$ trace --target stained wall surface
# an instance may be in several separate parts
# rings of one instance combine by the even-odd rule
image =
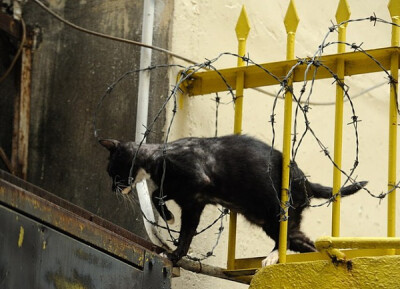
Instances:
[[[132,73],[115,87],[110,95],[104,98],[101,107],[97,109],[98,104],[111,84],[127,72],[139,69],[140,47],[93,36],[71,28],[53,17],[31,0],[23,8],[23,18],[28,26],[40,29],[39,43],[33,54],[32,77],[31,113],[28,176],[29,181],[65,199],[140,235],[146,237],[140,212],[134,205],[117,198],[111,191],[111,180],[106,171],[109,153],[100,146],[94,136],[93,117],[97,112],[97,126],[99,137],[126,140],[134,140],[135,132],[138,77],[138,73]],[[137,41],[141,40],[143,1],[63,1],[46,1],[51,10],[73,23],[84,28],[110,35]],[[0,146],[11,156],[11,149],[13,106],[13,98],[19,87],[19,74],[16,70],[1,86],[1,137]],[[164,47],[168,45],[172,6],[172,1],[157,1],[155,9],[154,45]],[[161,70],[152,72],[151,79],[159,85],[151,85],[149,118],[153,118],[158,111],[169,85],[167,74]],[[149,135],[149,141],[161,141],[165,116],[161,113],[160,120],[154,128],[160,133]],[[167,55],[153,52],[153,63],[167,63]],[[7,66],[4,58],[1,67]],[[6,46],[7,42],[2,40],[2,45]],[[0,168],[5,169],[2,163]]]

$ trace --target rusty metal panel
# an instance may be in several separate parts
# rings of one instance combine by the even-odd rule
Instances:
[[[143,286],[139,288],[148,289],[166,289],[171,288],[172,266],[166,266],[162,258],[157,254],[153,253],[149,251],[146,251],[146,255],[142,285]]]
[[[159,256],[160,248],[90,213],[20,179],[14,177],[0,170],[0,288],[170,288],[172,267],[171,262]]]
[[[143,267],[144,261],[144,248],[120,236],[113,232],[109,231],[90,220],[83,218],[71,211],[66,209],[58,204],[51,202],[17,186],[0,179],[0,200],[6,204],[23,212],[41,220],[46,223],[62,231],[75,236],[85,241],[111,253],[117,256],[128,260],[139,267]]]
[[[4,206],[0,206],[0,284],[1,288],[88,288],[142,288],[143,271],[106,254],[55,230],[49,227],[8,209]]]
[[[46,218],[46,212],[40,208],[49,208],[50,211],[54,206],[55,214],[59,214],[62,216],[65,211],[66,215],[72,213],[76,223],[83,219],[83,222],[88,221],[116,234],[120,237],[123,237],[146,249],[159,253],[163,251],[163,249],[144,239],[143,239],[129,231],[95,215],[90,212],[67,201],[55,195],[36,186],[10,174],[4,171],[0,170],[0,202],[2,201],[14,207],[23,209],[24,211],[40,218]],[[4,193],[7,191],[14,192],[14,194],[8,194]],[[19,197],[13,196],[15,194],[22,195]],[[25,202],[25,198],[31,201]],[[36,205],[38,202],[41,206]]]

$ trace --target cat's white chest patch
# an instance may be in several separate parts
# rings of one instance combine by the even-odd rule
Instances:
[[[135,176],[133,184],[130,186],[129,186],[122,191],[122,194],[129,194],[131,190],[131,189],[135,188],[137,183],[144,181],[142,180],[146,180],[150,179],[151,175],[146,172],[143,168],[140,168],[137,172],[136,176]]]

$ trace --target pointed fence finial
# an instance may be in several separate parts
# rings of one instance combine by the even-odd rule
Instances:
[[[347,0],[340,0],[338,6],[335,17],[338,24],[339,24],[350,19],[351,11],[348,3]],[[345,23],[344,26],[347,26],[347,23]]]
[[[246,10],[244,5],[243,4],[242,9],[240,15],[237,22],[236,27],[235,29],[238,40],[246,40],[248,36],[250,29],[249,21],[248,18]]]
[[[295,33],[297,29],[299,22],[300,21],[298,16],[296,7],[294,3],[294,0],[290,0],[290,1],[284,20],[284,22],[287,34],[288,33]]]

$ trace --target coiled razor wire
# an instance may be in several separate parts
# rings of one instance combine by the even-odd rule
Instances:
[[[312,207],[328,206],[333,202],[347,183],[356,183],[355,171],[359,164],[359,141],[358,124],[361,120],[357,116],[355,107],[349,92],[349,87],[327,66],[320,60],[325,48],[334,45],[343,44],[355,51],[359,51],[365,55],[384,72],[387,78],[387,82],[394,90],[397,113],[400,114],[396,85],[396,81],[380,62],[361,47],[363,43],[359,44],[337,41],[327,42],[329,35],[337,31],[338,27],[347,23],[367,21],[373,22],[374,27],[379,23],[400,27],[400,25],[377,17],[374,12],[373,16],[363,18],[348,20],[338,24],[332,24],[312,58],[300,58],[284,77],[276,76],[267,69],[254,61],[248,56],[244,56],[229,52],[225,52],[212,59],[208,59],[204,62],[185,67],[181,65],[170,64],[162,65],[154,65],[147,68],[128,71],[107,87],[106,91],[99,100],[93,116],[94,136],[99,139],[97,124],[98,112],[106,98],[120,82],[133,74],[143,71],[150,71],[156,69],[178,68],[182,69],[178,76],[177,82],[172,88],[169,94],[152,121],[148,126],[139,144],[139,148],[135,153],[130,171],[129,184],[132,185],[133,181],[132,170],[137,157],[138,151],[169,102],[173,101],[171,118],[167,128],[166,136],[162,147],[163,163],[163,175],[160,186],[159,204],[163,207],[166,197],[163,190],[163,185],[165,178],[168,141],[177,110],[177,94],[182,92],[180,88],[186,81],[192,79],[193,74],[203,69],[212,70],[217,73],[226,86],[228,95],[232,98],[231,102],[223,103],[217,92],[214,100],[216,104],[215,136],[218,136],[218,113],[220,105],[233,103],[233,108],[236,100],[235,94],[229,83],[214,65],[217,61],[226,56],[240,58],[248,65],[254,65],[269,76],[273,78],[280,87],[279,91],[275,94],[269,121],[272,133],[271,150],[271,155],[275,145],[276,130],[275,129],[277,100],[285,97],[287,91],[291,94],[296,106],[294,116],[294,121],[291,157],[291,165],[295,162],[298,151],[306,135],[311,134],[323,153],[333,165],[346,178],[338,194],[334,195],[326,201],[316,205],[310,205],[310,199],[307,195],[306,203]],[[352,168],[347,172],[340,168],[334,161],[327,148],[312,128],[308,115],[311,105],[317,105],[311,102],[311,98],[316,78],[316,74],[319,69],[324,69],[331,75],[334,80],[332,84],[336,84],[342,89],[344,96],[344,101],[349,104],[351,111],[351,121],[347,124],[352,126],[355,134],[355,159]],[[188,256],[191,260],[201,261],[214,255],[214,251],[219,242],[222,233],[224,229],[223,222],[223,217],[230,212],[226,209],[220,209],[219,217],[203,229],[197,232],[196,235],[200,234],[212,227],[220,220],[220,224],[215,244],[210,251],[198,258]],[[297,95],[289,81],[297,67],[306,65],[303,84]],[[178,240],[171,234],[180,232],[170,228],[167,222],[163,225],[151,221],[143,214],[146,220],[151,224],[167,231],[172,241],[176,246]],[[400,186],[400,181],[389,190],[376,195],[371,192],[366,186],[362,188],[372,197],[381,200]],[[291,188],[292,177],[290,181],[288,191],[290,200],[281,207],[280,220],[286,220],[285,213],[292,205]],[[273,169],[272,164],[266,163],[267,171],[277,199],[280,203],[280,195],[278,189],[274,187],[271,173]],[[301,114],[305,127],[299,139],[297,139],[298,121]],[[311,80],[306,80],[313,67],[314,71]],[[162,218],[166,220],[165,213],[162,211]],[[303,100],[306,93],[307,97]]]

